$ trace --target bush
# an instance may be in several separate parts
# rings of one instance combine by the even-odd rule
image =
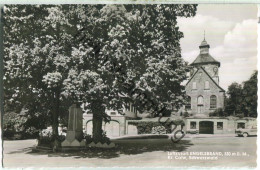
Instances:
[[[83,132],[83,139],[87,140],[86,141],[86,144],[91,144],[89,143],[93,142],[93,137],[92,139],[91,135],[85,134]]]
[[[30,128],[26,128],[23,134],[24,138],[37,138],[39,135],[39,130],[38,130],[34,127],[28,127]]]
[[[138,134],[149,134],[153,133],[152,130],[155,127],[161,126],[165,128],[166,132],[166,133],[170,133],[171,128],[170,124],[166,123],[155,122],[137,121],[139,122],[129,122],[130,125],[134,125],[138,127],[137,128]]]
[[[105,143],[110,144],[111,143],[110,139],[106,136],[106,132],[104,130],[102,133],[102,137],[100,142],[103,144]]]
[[[15,134],[18,134],[22,136],[22,138],[37,138],[39,133],[39,131],[34,127],[27,124],[29,117],[23,114],[19,114],[14,112],[6,112],[3,117],[3,131],[4,137],[8,138],[12,138]]]
[[[3,117],[3,127],[4,137],[10,138],[14,136],[16,134],[20,134],[24,133],[25,127],[24,128],[24,123],[26,122],[25,118],[14,112],[6,112]]]
[[[189,113],[186,111],[185,113],[184,111],[183,117],[186,117],[184,118],[189,117]]]
[[[223,110],[222,108],[219,108],[217,109],[213,112],[209,114],[210,117],[215,116],[224,117],[222,116],[226,117],[227,115]]]
[[[55,139],[52,132],[52,129],[46,129],[42,130],[39,134],[38,141],[38,146],[44,146],[53,148]],[[60,143],[64,141],[66,137],[64,136],[66,135],[59,135],[57,138],[58,142]]]
[[[99,142],[102,144],[106,143],[109,144],[111,143],[110,139],[106,136],[106,132],[102,131],[102,136],[100,141],[94,141],[92,136],[88,134],[84,133],[83,134],[83,139],[87,140],[86,141],[86,144],[90,144],[92,142],[98,143]]]
[[[14,131],[16,130],[10,129],[5,128],[3,131],[3,135],[4,137],[9,139],[9,138],[13,137],[16,132]]]
[[[166,128],[163,126],[157,126],[152,128],[152,132],[150,133],[155,134],[166,134]]]
[[[218,115],[214,112],[213,112],[209,113],[210,118],[211,117],[216,116]]]
[[[236,117],[243,118],[244,116],[244,114],[242,113],[238,113],[240,114],[236,114]]]

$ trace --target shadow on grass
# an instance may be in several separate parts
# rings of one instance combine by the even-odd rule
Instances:
[[[149,141],[145,142],[123,142],[117,143],[117,147],[115,148],[110,149],[94,148],[89,148],[79,151],[71,151],[52,153],[32,152],[27,152],[27,154],[39,155],[47,155],[50,157],[72,157],[77,159],[78,158],[100,158],[107,159],[119,157],[123,155],[130,155],[141,154],[147,152],[160,151],[169,152],[173,151],[178,152],[184,151],[189,147],[193,145],[187,140],[183,140],[178,143],[172,143],[172,142],[168,140],[168,141],[159,141],[153,142]]]

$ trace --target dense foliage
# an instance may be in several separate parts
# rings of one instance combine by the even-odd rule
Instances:
[[[157,134],[163,134],[164,132],[170,134],[175,126],[181,126],[185,124],[183,120],[179,119],[178,120],[174,120],[162,122],[152,121],[129,121],[128,123],[129,125],[133,125],[137,127],[137,130],[138,134],[152,134],[150,133]]]
[[[184,94],[184,88],[180,83],[186,79],[187,64],[181,57],[180,39],[184,36],[177,26],[177,17],[191,17],[195,15],[197,5],[178,5],[47,5],[37,5],[33,6],[19,5],[10,5],[5,7],[5,55],[4,60],[5,86],[5,99],[8,104],[15,106],[18,110],[24,107],[30,115],[37,113],[43,114],[46,119],[52,124],[54,130],[53,135],[58,136],[58,124],[65,112],[72,103],[87,103],[86,108],[93,112],[93,137],[96,142],[102,138],[102,120],[109,121],[109,116],[105,114],[105,109],[117,110],[121,113],[124,105],[130,101],[140,112],[151,109],[150,105],[168,109],[173,107],[177,108],[183,104]],[[140,93],[146,96],[145,100]]]
[[[144,121],[139,121],[137,122],[129,122],[129,125],[133,125],[137,127],[137,133],[140,134],[150,134],[155,131],[158,127],[163,127],[165,131],[165,133],[170,133],[171,126],[167,126],[166,124],[162,125],[162,124],[158,122]]]
[[[222,108],[219,108],[217,109],[213,112],[209,114],[209,116],[213,116],[222,117],[228,116],[227,115]]]
[[[38,124],[37,124],[33,121],[37,121],[36,120],[43,115],[36,113],[35,113],[34,117],[32,117],[26,113],[28,111],[23,109],[22,110],[22,111],[18,113],[12,111],[8,111],[8,109],[3,116],[3,127],[4,137],[7,138],[12,139],[15,135],[19,135],[20,137],[18,138],[34,138],[38,136],[39,130],[37,129],[41,129],[44,122],[38,122]]]
[[[228,88],[227,95],[228,93],[228,97],[226,98],[226,102],[225,111],[228,115],[232,115],[242,117],[240,116],[251,117],[257,117],[257,76],[258,72],[256,70],[252,75],[249,80],[246,81],[241,84],[236,83],[232,83]]]

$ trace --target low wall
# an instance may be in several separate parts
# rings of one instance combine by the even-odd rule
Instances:
[[[190,132],[197,131],[199,134],[200,130],[200,122],[213,122],[213,133],[216,134],[234,134],[236,129],[238,128],[238,123],[243,123],[245,124],[245,128],[250,128],[255,125],[256,125],[256,119],[254,118],[216,118],[213,117],[209,118],[186,118],[186,125],[185,130],[186,132]],[[191,122],[196,122],[196,127],[191,127],[193,123]],[[222,123],[223,126],[222,129],[220,125],[218,128],[218,123]]]
[[[236,129],[238,128],[238,123],[244,123],[246,129],[247,128],[251,128],[251,127],[256,125],[256,119],[254,118],[241,118],[231,117],[233,118],[227,117],[223,118],[215,117],[197,118],[193,117],[183,118],[185,125],[182,129],[187,133],[200,133],[200,124],[202,122],[211,122],[210,125],[212,130],[212,134],[234,134]],[[108,137],[116,137],[126,135],[138,135],[138,130],[136,125],[133,125],[139,122],[159,122],[158,118],[144,118],[140,120],[126,120],[126,117],[122,115],[111,115],[111,121],[108,123],[103,122],[103,126],[102,129],[107,132],[106,133]],[[84,114],[83,117],[83,124],[84,128],[87,133],[88,134],[92,134],[92,114]],[[159,121],[164,122],[168,119],[168,117],[164,117]],[[179,124],[174,131],[172,132],[174,132],[181,129],[181,127]],[[195,122],[196,126],[197,127],[191,127],[191,122]],[[175,119],[171,117],[171,120],[180,120],[181,118],[179,117]],[[171,129],[174,129],[175,125],[172,125]],[[208,127],[205,127],[204,125],[204,130]],[[204,124],[201,124],[202,127],[203,125]]]
[[[114,115],[116,116],[111,116],[111,121],[108,123],[103,122],[102,127],[102,129],[107,133],[105,134],[109,137],[115,137],[125,135],[126,131],[125,125],[126,121],[124,116],[120,115]],[[83,125],[86,132],[91,135],[92,133],[92,119],[93,115],[91,114],[84,114],[83,117]]]

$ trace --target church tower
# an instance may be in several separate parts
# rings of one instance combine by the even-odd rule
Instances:
[[[188,104],[184,107],[189,113],[195,116],[199,116],[208,117],[210,113],[214,111],[219,108],[224,108],[224,100],[225,92],[219,85],[219,77],[218,70],[220,66],[220,62],[219,62],[212,57],[209,52],[210,45],[206,42],[205,36],[199,47],[199,54],[195,60],[189,65],[192,66],[191,73],[191,77],[187,83],[185,88],[188,99]]]
[[[199,67],[203,67],[207,72],[213,79],[218,85],[219,83],[219,79],[218,70],[220,66],[220,62],[216,61],[209,53],[209,50],[210,46],[205,39],[205,36],[204,39],[199,47],[200,51],[200,53],[194,61],[189,65],[193,66],[193,68],[191,72],[191,77]]]

